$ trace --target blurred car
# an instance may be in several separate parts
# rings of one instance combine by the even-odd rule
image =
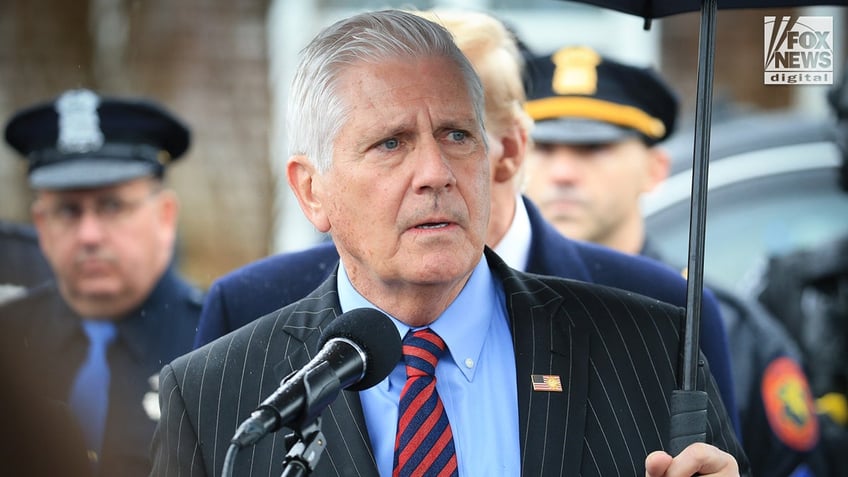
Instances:
[[[822,446],[829,462],[841,463],[848,441],[848,87],[841,96],[842,107],[832,118],[813,118],[791,114],[751,115],[713,123],[710,141],[704,268],[704,283],[712,289],[731,290],[745,302],[757,302],[798,345],[819,415]],[[643,207],[650,244],[666,261],[682,269],[688,264],[689,228],[693,142],[691,133],[679,134],[665,144],[672,157],[671,177],[644,199]],[[757,344],[759,351],[770,336],[742,336],[735,327],[744,320],[730,312],[728,324],[731,349]],[[738,376],[746,367],[745,360],[734,362],[734,377],[738,385],[748,382]],[[848,467],[832,464],[840,469],[838,475],[848,475]],[[741,389],[743,396],[751,390]]]
[[[734,291],[741,303],[757,305],[741,307],[726,306],[734,300],[722,301],[732,356],[735,350],[753,350],[757,356],[773,360],[769,346],[778,335],[791,337],[792,343],[782,343],[781,350],[797,345],[819,418],[821,458],[813,459],[822,467],[817,475],[848,476],[848,467],[844,466],[844,451],[848,446],[848,73],[840,86],[828,95],[833,109],[829,117],[812,117],[789,113],[745,115],[713,122],[710,138],[704,268],[704,283],[715,290]],[[672,156],[671,176],[642,202],[651,247],[666,261],[682,269],[688,264],[693,138],[691,130],[684,129],[664,145]],[[747,379],[757,372],[748,353],[740,353],[733,364],[738,396],[759,395],[759,379]],[[744,405],[757,402],[736,397],[744,419]],[[744,322],[768,324],[745,332]]]
[[[751,115],[713,123],[711,135],[705,246],[704,281],[750,295],[769,258],[801,250],[813,249],[848,235],[848,193],[839,181],[847,160],[838,144],[837,120],[830,118],[816,118],[786,113]],[[672,155],[672,168],[669,179],[643,200],[647,229],[652,245],[669,263],[684,268],[688,260],[689,227],[693,141],[692,132],[675,135],[663,145]]]

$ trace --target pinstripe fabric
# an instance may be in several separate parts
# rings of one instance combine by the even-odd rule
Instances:
[[[516,356],[522,474],[529,476],[644,476],[644,457],[652,450],[663,448],[668,437],[669,397],[676,384],[682,309],[615,289],[516,272],[487,249],[487,257],[496,276],[502,279],[511,322]],[[174,361],[163,369],[160,389],[161,421],[154,440],[155,476],[219,476],[228,443],[236,428],[288,373],[304,365],[315,353],[321,328],[340,314],[334,275],[305,299],[259,319],[242,328]],[[377,476],[377,472],[357,393],[343,392],[324,414],[322,426],[328,445],[313,476]],[[280,476],[284,454],[281,431],[238,453],[235,471],[236,476]],[[708,441],[737,456],[744,476],[748,465],[730,427],[712,378],[705,383],[710,399]],[[533,392],[530,374],[560,375],[564,392]]]

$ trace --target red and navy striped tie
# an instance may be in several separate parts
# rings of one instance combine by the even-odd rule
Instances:
[[[445,342],[434,332],[427,328],[407,334],[403,341],[403,352],[408,379],[400,395],[399,417],[395,449],[393,477],[422,476],[458,476],[456,453],[451,428],[441,400],[436,390],[435,369],[439,356],[445,351]]]

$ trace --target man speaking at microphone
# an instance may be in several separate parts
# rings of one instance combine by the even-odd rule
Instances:
[[[328,27],[307,46],[293,82],[287,119],[291,154],[287,167],[288,180],[305,214],[318,230],[330,233],[341,257],[337,270],[310,295],[170,363],[161,373],[160,395],[161,419],[154,441],[155,475],[219,476],[235,429],[277,388],[283,378],[311,363],[323,331],[344,313],[357,308],[376,308],[389,315],[403,343],[403,355],[383,381],[361,392],[343,391],[321,415],[325,447],[313,476],[442,475],[729,476],[747,472],[747,465],[706,366],[699,371],[708,396],[706,442],[690,445],[674,458],[664,452],[669,438],[669,398],[676,385],[683,309],[611,288],[516,272],[484,245],[490,205],[486,133],[483,128],[483,90],[474,70],[443,28],[409,12],[387,11],[359,14]],[[280,475],[287,452],[283,431],[266,436],[233,459],[233,475]]]

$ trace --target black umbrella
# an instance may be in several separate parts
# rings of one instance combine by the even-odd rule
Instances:
[[[780,7],[796,7],[818,5],[844,5],[846,0],[568,0],[607,8],[645,18],[645,29],[649,28],[652,19],[686,12],[701,11],[699,43],[692,186],[689,239],[686,312],[686,320],[683,336],[682,365],[679,380],[680,388],[671,397],[672,416],[670,434],[669,450],[674,456],[692,442],[704,442],[706,435],[706,416],[707,394],[697,389],[697,372],[699,364],[699,328],[703,282],[703,266],[708,175],[708,161],[714,69],[715,35],[715,25],[717,8],[730,9]]]
[[[655,18],[660,18],[676,14],[697,11],[701,10],[703,14],[708,12],[711,8],[714,12],[716,8],[727,9],[794,7],[821,5],[844,5],[845,1],[833,0],[723,0],[710,2],[695,0],[571,0],[577,2],[599,6],[626,13],[639,16],[649,21]]]

